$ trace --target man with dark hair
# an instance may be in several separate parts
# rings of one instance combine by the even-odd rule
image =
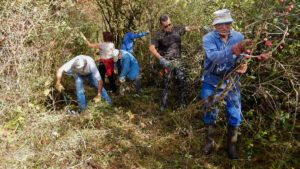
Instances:
[[[159,21],[160,19],[160,24],[161,24],[169,19],[168,15],[167,14],[163,14],[160,18]]]
[[[234,70],[239,73],[245,73],[247,66],[246,64],[242,64],[235,70],[241,58],[241,53],[245,51],[247,47],[251,46],[251,42],[248,40],[243,40],[243,35],[239,32],[231,30],[231,25],[233,21],[229,10],[225,9],[214,12],[214,21],[213,23],[215,30],[207,34],[203,38],[203,47],[205,52],[204,71],[201,81],[202,79],[201,99],[204,99],[204,108],[206,112],[204,118],[204,122],[207,128],[206,143],[202,150],[205,155],[207,155],[211,153],[215,145],[214,137],[215,133],[215,121],[217,117],[218,109],[212,108],[215,102],[215,97],[225,94],[226,109],[227,113],[226,117],[228,121],[228,154],[231,159],[238,159],[236,148],[238,128],[241,122],[241,101],[239,87],[239,75],[233,82],[233,86],[226,86],[230,84],[229,79],[222,79],[230,72]],[[226,92],[225,88],[226,87],[231,89]]]
[[[122,42],[121,49],[122,50],[132,53],[134,40],[137,38],[143,37],[144,36],[148,34],[148,32],[146,31],[141,33],[137,33],[138,31],[134,28],[136,27],[130,27],[129,32],[125,34]]]
[[[150,52],[159,60],[160,64],[164,67],[167,74],[163,80],[162,86],[161,101],[161,112],[165,109],[169,92],[171,79],[175,76],[179,84],[180,97],[179,104],[180,106],[184,106],[186,103],[186,75],[184,69],[183,61],[181,55],[181,37],[188,31],[199,30],[203,27],[199,26],[186,26],[188,27],[180,26],[173,26],[170,19],[168,15],[164,14],[159,19],[162,30],[157,33],[153,38],[149,47]]]

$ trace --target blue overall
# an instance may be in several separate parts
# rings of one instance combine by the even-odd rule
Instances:
[[[146,35],[149,32],[137,33],[139,34],[129,32],[125,34],[122,42],[121,49],[129,52],[132,53],[133,46],[134,40],[134,39],[139,38]]]
[[[121,68],[122,68],[120,76],[120,80],[123,80],[127,76],[129,79],[134,80],[138,77],[139,73],[139,66],[137,61],[134,56],[130,53],[126,51],[122,50],[119,51],[122,53],[121,64]]]
[[[80,75],[75,74],[74,77],[76,88],[76,92],[79,105],[81,110],[85,108],[86,106],[86,102],[84,93],[83,89],[83,85],[84,79],[85,78],[87,77],[95,88],[98,90],[98,81],[93,77],[92,73],[86,76]],[[108,95],[104,87],[102,89],[102,93],[101,93],[103,100],[109,102],[107,103],[111,103],[111,100]]]
[[[212,104],[209,104],[206,98],[211,95],[212,95],[214,90],[226,74],[232,71],[235,67],[237,61],[241,59],[241,57],[236,57],[232,52],[231,47],[235,44],[243,40],[243,36],[241,33],[231,30],[228,39],[226,43],[222,40],[216,30],[215,30],[203,36],[203,46],[206,55],[204,63],[204,71],[203,75],[201,79],[203,83],[201,91],[201,99],[206,99],[204,102],[204,107],[205,111],[216,102],[214,99]],[[226,116],[229,125],[234,126],[239,126],[241,122],[241,99],[239,87],[239,75],[235,80],[233,89],[228,92],[225,97],[227,115]],[[214,109],[205,113],[204,119],[205,124],[211,124],[215,122],[218,113],[218,109]],[[229,82],[229,79],[226,79],[217,91],[215,97],[219,95]]]

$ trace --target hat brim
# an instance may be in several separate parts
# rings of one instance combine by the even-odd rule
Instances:
[[[213,25],[219,24],[232,23],[233,21],[233,19],[221,19],[219,20],[214,20]]]
[[[139,31],[138,30],[133,28],[131,28],[128,30],[135,32],[135,33]]]

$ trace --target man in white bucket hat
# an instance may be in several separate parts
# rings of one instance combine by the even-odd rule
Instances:
[[[213,24],[216,29],[207,34],[203,38],[203,47],[205,52],[204,71],[202,78],[201,77],[202,82],[201,99],[205,99],[204,104],[205,115],[204,118],[204,122],[207,128],[206,143],[202,150],[207,155],[211,153],[215,145],[214,137],[215,131],[215,121],[217,117],[218,109],[210,108],[215,104],[215,100],[210,101],[209,96],[213,95],[215,90],[216,92],[213,97],[220,95],[228,83],[229,85],[229,79],[223,79],[227,74],[235,69],[242,57],[241,55],[251,43],[249,40],[243,40],[243,36],[241,33],[231,30],[231,26],[233,21],[229,9],[223,9],[213,12],[214,18]],[[236,148],[238,128],[241,122],[241,101],[239,87],[239,77],[237,77],[234,82],[234,86],[230,88],[224,99],[226,103],[227,118],[228,124],[228,154],[231,159],[238,159]],[[243,63],[236,71],[239,73],[243,73],[246,71],[247,65]],[[223,80],[224,80],[222,84],[218,84]]]

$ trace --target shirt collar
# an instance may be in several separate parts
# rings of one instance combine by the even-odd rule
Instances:
[[[215,36],[216,37],[218,38],[221,39],[220,36],[216,30],[213,31]],[[232,33],[233,33],[231,29],[229,33],[228,40],[231,36],[232,38]]]
[[[167,33],[172,33],[174,29],[174,27],[173,25],[171,32],[165,31],[164,29],[160,30],[163,32],[161,33],[169,34]]]

